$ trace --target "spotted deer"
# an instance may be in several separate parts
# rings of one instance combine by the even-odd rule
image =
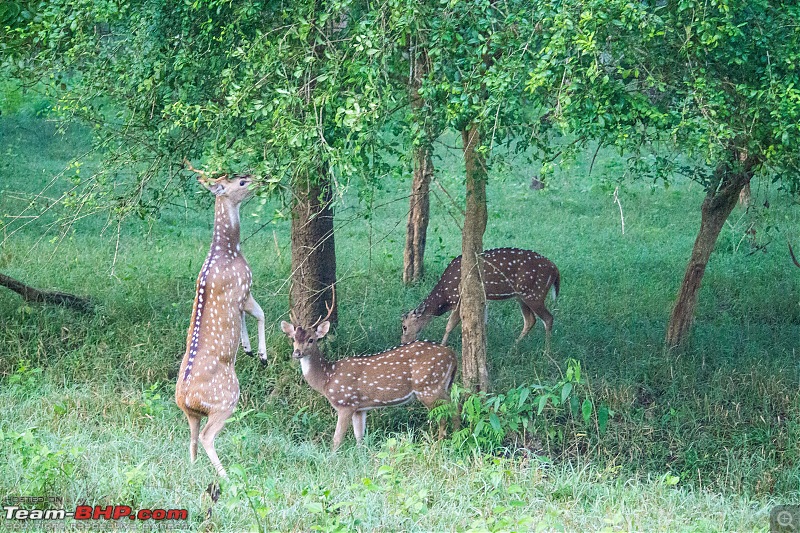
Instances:
[[[404,404],[416,397],[430,410],[438,400],[447,401],[457,368],[456,356],[452,349],[427,341],[417,341],[399,346],[374,355],[351,357],[332,362],[327,361],[320,350],[318,342],[328,333],[330,325],[327,318],[310,327],[302,327],[295,323],[281,322],[281,328],[293,343],[293,358],[299,359],[304,379],[313,389],[325,396],[336,411],[338,417],[333,443],[334,452],[340,446],[352,420],[353,428],[357,443],[361,442],[366,430],[366,412],[372,409]],[[443,418],[439,424],[439,438],[444,438],[445,424]]]
[[[251,271],[240,249],[240,205],[251,193],[252,177],[245,175],[209,179],[200,171],[198,181],[216,197],[213,238],[210,251],[201,269],[196,282],[196,293],[190,325],[187,336],[187,348],[180,367],[176,387],[175,400],[187,417],[190,430],[190,460],[196,462],[198,438],[219,476],[227,477],[215,450],[214,441],[237,404],[240,390],[234,367],[240,341],[246,352],[252,353],[244,318],[246,312],[257,319],[258,335],[258,354],[262,363],[266,363],[266,349],[263,311],[250,293],[252,277]],[[201,432],[200,425],[202,417],[208,417],[208,421]]]
[[[556,265],[543,256],[533,251],[514,248],[497,248],[484,251],[484,284],[487,300],[502,300],[515,297],[519,302],[524,322],[523,329],[517,340],[521,340],[535,324],[537,315],[543,322],[546,334],[546,344],[549,348],[553,317],[545,306],[545,297],[549,291],[554,301],[559,292],[560,274]],[[452,310],[441,343],[446,345],[449,334],[460,321],[459,304],[459,287],[461,276],[461,256],[457,256],[448,266],[431,292],[417,308],[406,313],[402,318],[402,342],[406,343],[415,340],[423,328],[435,317]]]

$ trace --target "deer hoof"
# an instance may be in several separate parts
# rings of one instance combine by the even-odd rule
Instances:
[[[267,365],[267,359],[265,354],[263,355],[259,355],[260,362],[263,367],[266,367]]]
[[[205,492],[208,493],[212,501],[212,502],[216,503],[218,500],[221,492],[219,484],[212,482],[208,486]]]
[[[249,356],[252,357],[254,356],[254,352],[251,350],[244,350],[244,353]]]

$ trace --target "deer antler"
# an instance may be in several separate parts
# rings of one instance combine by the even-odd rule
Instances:
[[[799,268],[800,268],[800,263],[796,257],[794,253],[790,242],[787,241],[791,258],[794,264]]]
[[[207,186],[212,183],[217,183],[227,178],[228,174],[223,174],[216,178],[210,177],[208,173],[204,171],[194,168],[188,160],[189,159],[184,158],[184,163],[189,171],[191,171],[199,175],[198,180]]]
[[[184,164],[187,168],[188,170],[193,172],[199,175],[202,179],[207,180],[209,179],[207,173],[201,170],[195,169],[192,165],[187,158],[184,158]]]
[[[332,293],[332,297],[331,304],[325,303],[327,311],[327,315],[324,318],[320,317],[311,327],[311,329],[315,328],[319,324],[329,319],[333,310],[335,303],[335,284],[332,284],[331,287]]]

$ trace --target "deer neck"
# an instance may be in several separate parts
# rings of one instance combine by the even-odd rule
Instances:
[[[436,316],[440,316],[451,309],[452,307],[444,293],[444,288],[437,284],[433,291],[429,294],[418,308],[418,309],[422,309],[420,316],[423,321],[423,326],[429,322]]]
[[[318,347],[307,356],[300,359],[301,368],[305,381],[315,390],[324,395],[326,391],[326,385],[330,375],[330,365],[324,357],[319,349]]]
[[[231,201],[225,197],[217,197],[215,204],[215,213],[214,234],[212,242],[212,253],[218,252],[235,254],[234,258],[240,253],[240,225],[239,204]]]

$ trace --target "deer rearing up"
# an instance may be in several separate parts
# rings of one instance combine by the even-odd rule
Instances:
[[[239,385],[234,366],[240,341],[247,353],[251,350],[243,313],[248,313],[258,320],[258,353],[262,363],[266,363],[266,350],[263,311],[250,293],[252,276],[251,271],[240,249],[240,222],[239,209],[241,202],[251,194],[251,176],[239,176],[209,180],[201,173],[199,182],[216,196],[214,232],[210,251],[197,278],[196,291],[191,321],[187,337],[187,347],[178,375],[175,398],[176,402],[186,415],[190,430],[190,458],[193,463],[196,459],[198,437],[210,460],[220,476],[227,477],[215,450],[214,440],[235,408],[239,395]],[[208,416],[208,421],[202,431],[198,430],[203,416]]]
[[[553,317],[545,306],[545,297],[549,291],[553,299],[557,297],[560,285],[560,274],[556,265],[543,256],[533,251],[514,248],[497,248],[484,251],[484,284],[487,300],[501,300],[515,297],[519,302],[524,321],[523,329],[517,340],[521,340],[535,324],[537,316],[543,321],[546,333],[546,344],[549,349]],[[457,256],[447,267],[435,287],[417,308],[406,313],[402,318],[402,342],[409,342],[415,340],[423,328],[435,317],[452,310],[441,344],[446,344],[449,334],[460,321],[459,304],[459,287],[461,276],[461,256]]]
[[[337,412],[338,418],[333,443],[334,451],[340,446],[352,420],[355,437],[360,444],[366,428],[366,411],[373,409],[406,403],[416,397],[430,410],[438,400],[447,401],[457,368],[456,356],[452,349],[427,341],[419,341],[399,346],[375,355],[346,358],[333,362],[328,362],[321,353],[318,343],[329,331],[330,323],[324,319],[319,325],[306,328],[283,321],[280,327],[293,342],[293,357],[300,360],[303,376],[311,387],[325,396]],[[439,438],[444,438],[444,419],[439,422]]]

